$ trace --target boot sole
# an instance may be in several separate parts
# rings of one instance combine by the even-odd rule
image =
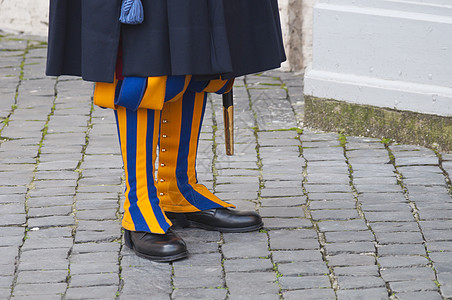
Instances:
[[[228,228],[230,227],[220,227],[208,225],[202,223],[194,222],[196,221],[191,221],[187,219],[181,222],[180,220],[170,218],[171,221],[175,227],[180,228],[199,228],[210,231],[217,231],[225,233],[241,233],[255,231],[259,230],[263,228],[263,222],[262,222],[258,224],[246,227]]]
[[[139,252],[138,252],[135,247],[131,248],[137,256],[147,259],[152,261],[165,263],[167,262],[171,262],[183,259],[187,257],[188,257],[188,251],[183,252],[175,255],[169,256],[163,256],[165,257],[159,256],[152,256]]]

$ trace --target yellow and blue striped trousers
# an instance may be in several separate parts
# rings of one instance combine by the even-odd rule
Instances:
[[[199,137],[206,105],[207,91],[223,93],[231,87],[233,82],[218,80],[207,82],[197,82],[186,76],[183,85],[180,79],[177,83],[169,78],[163,79],[167,82],[159,87],[165,89],[165,93],[158,89],[153,94],[165,94],[161,110],[145,108],[138,106],[137,110],[117,105],[105,105],[105,98],[111,98],[112,92],[107,93],[101,89],[102,84],[96,84],[95,103],[114,108],[126,178],[124,213],[122,224],[125,229],[136,231],[144,231],[156,233],[165,233],[172,224],[170,220],[165,216],[165,211],[172,212],[193,212],[207,209],[234,206],[221,200],[212,193],[203,185],[198,183],[196,171],[196,160]],[[116,103],[121,86],[117,87],[123,83],[119,81],[114,84]],[[157,150],[158,152],[158,162],[156,171]],[[143,98],[142,103],[149,100]]]

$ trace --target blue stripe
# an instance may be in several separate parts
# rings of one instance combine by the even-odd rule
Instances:
[[[118,114],[117,110],[114,110],[114,113],[116,121],[117,128],[117,132],[119,143],[119,148],[122,149],[121,146],[121,137],[119,125]],[[127,191],[127,187],[126,185],[124,193]],[[123,156],[121,155],[122,160],[123,158],[122,159]],[[124,160],[123,163],[124,165]]]
[[[169,227],[170,227],[165,218],[163,214],[162,210],[159,205],[159,199],[157,195],[157,191],[154,179],[154,172],[153,155],[152,155],[154,147],[153,143],[154,137],[154,129],[155,115],[155,111],[148,109],[147,112],[148,119],[147,120],[147,130],[146,145],[147,153],[146,162],[148,195],[149,200],[153,211],[156,218],[161,228],[166,232]]]
[[[118,81],[115,88],[115,94],[114,103],[116,103],[118,98],[120,94],[121,89],[123,81],[124,80],[118,80]]]
[[[137,110],[141,102],[145,92],[147,85],[147,77],[125,77],[122,83],[120,90],[119,96],[115,100],[115,104],[126,108],[135,111]]]
[[[167,79],[165,97],[164,102],[166,102],[172,99],[182,92],[185,86],[185,77],[186,76],[183,75],[179,76],[168,76]]]
[[[138,199],[136,194],[137,190],[136,167],[137,139],[137,113],[126,109],[127,123],[127,143],[126,147],[128,179],[130,190],[128,196],[130,204],[129,211],[131,215],[136,231],[150,231],[150,230],[137,204]]]
[[[120,150],[121,148],[121,143],[120,132],[118,119],[118,115],[117,110],[114,110],[114,112],[116,123],[117,131],[119,142]]]
[[[121,148],[122,150],[121,146],[122,148],[121,144],[122,146],[121,139],[121,134],[119,124],[118,114],[117,110],[114,110],[115,119],[116,119],[117,131],[119,143],[120,150]],[[126,185],[124,192],[124,194],[127,190],[127,187]],[[121,156],[123,160],[123,156]],[[123,163],[124,165],[124,160]]]
[[[200,145],[199,144],[199,139],[202,127],[204,117],[206,108],[207,94],[208,93],[204,93],[203,97],[204,97],[203,101],[203,105],[202,109],[200,122],[198,130],[198,134],[196,143],[198,143],[195,145]],[[198,183],[197,174],[196,168],[197,160],[195,160],[195,167],[194,167],[196,179],[196,183]],[[199,146],[197,146],[195,154],[197,158],[198,147]]]
[[[191,80],[187,88],[189,90],[195,92],[201,92],[208,86],[209,82],[208,80],[197,80],[191,79]]]
[[[222,207],[222,206],[214,202],[195,191],[192,186],[188,182],[188,176],[187,172],[188,168],[188,158],[192,124],[195,99],[196,93],[188,91],[185,94],[182,101],[182,117],[179,150],[177,161],[176,173],[178,188],[186,200],[191,204],[200,210]],[[207,94],[204,92],[204,102],[200,126],[201,128],[205,107]],[[198,144],[199,138],[199,131],[198,133],[197,142]]]

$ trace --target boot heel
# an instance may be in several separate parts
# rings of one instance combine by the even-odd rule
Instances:
[[[181,213],[177,213],[165,212],[165,213],[168,218],[173,223],[173,227],[176,228],[185,228],[190,226],[191,224],[190,222],[185,215]]]
[[[131,238],[131,234],[129,230],[124,229],[124,238],[125,244],[128,248],[133,249],[133,244]]]

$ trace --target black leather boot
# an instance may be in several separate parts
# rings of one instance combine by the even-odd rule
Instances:
[[[180,227],[195,227],[207,230],[218,231],[228,233],[234,233],[254,231],[263,228],[263,223],[261,217],[255,212],[242,212],[227,208],[218,208],[214,209],[210,209],[197,212],[187,213],[177,213],[165,212],[166,216],[172,221],[173,225]]]
[[[185,243],[180,236],[170,229],[168,230],[166,234],[155,234],[147,232],[135,231],[131,231],[124,229],[124,233],[125,245],[134,251],[138,256],[158,262],[169,262],[181,259],[187,257],[188,253]]]

